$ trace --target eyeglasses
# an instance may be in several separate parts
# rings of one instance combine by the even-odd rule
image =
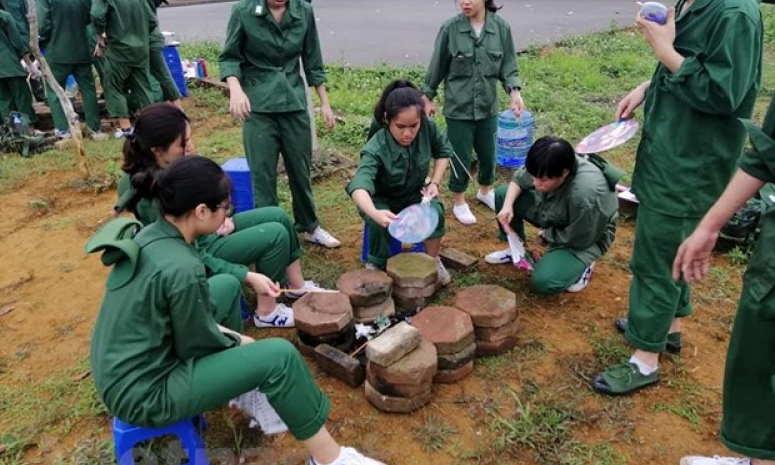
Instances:
[[[227,217],[231,217],[234,212],[235,208],[234,204],[230,201],[223,204],[220,204],[216,205],[216,208],[225,210],[226,212]]]

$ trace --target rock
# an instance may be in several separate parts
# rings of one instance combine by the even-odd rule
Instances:
[[[399,295],[394,294],[393,296],[396,307],[400,309],[413,309],[425,307],[427,305],[429,298],[422,297],[410,298],[406,298]]]
[[[475,338],[477,341],[488,342],[497,342],[515,336],[520,326],[520,321],[518,315],[515,319],[498,328],[476,327],[474,330],[475,334]]]
[[[375,363],[386,367],[390,366],[409,353],[415,350],[420,344],[422,338],[418,330],[405,322],[401,322],[396,325],[386,330],[383,334],[368,342],[366,349],[366,355],[369,360]]]
[[[458,382],[473,372],[474,366],[474,361],[470,361],[457,369],[443,370],[438,370],[433,379],[433,383],[448,384]]]
[[[410,299],[420,297],[427,298],[433,296],[439,287],[438,283],[435,282],[424,287],[406,287],[394,286],[392,293],[394,297],[397,296]]]
[[[458,291],[456,295],[455,306],[470,315],[475,327],[497,328],[515,319],[517,314],[516,303],[516,294],[502,287],[494,285],[477,285]]]
[[[394,286],[404,287],[402,288],[413,287],[422,288],[437,282],[438,278],[437,265],[435,259],[424,253],[400,253],[388,259],[386,268],[387,274],[394,280]]]
[[[357,270],[344,273],[337,282],[337,288],[343,293],[349,296],[350,301],[353,308],[360,307],[371,307],[383,303],[390,297],[393,283],[392,279],[384,272],[376,270]]]
[[[294,315],[297,329],[302,332],[315,336],[337,333],[353,321],[353,311],[348,296],[343,293],[307,293],[293,304]]]
[[[439,354],[454,354],[466,348],[472,344],[474,339],[474,329],[471,318],[467,313],[453,307],[433,306],[424,309],[411,319],[411,324],[417,328],[423,337],[434,343]]]
[[[439,256],[446,267],[453,269],[467,269],[475,267],[478,263],[478,258],[452,248],[445,248],[440,251]]]
[[[315,349],[315,359],[322,370],[347,384],[352,387],[357,387],[364,382],[365,376],[365,371],[358,359],[351,357],[346,353],[327,344],[320,344]]]
[[[416,384],[404,384],[390,383],[377,376],[372,372],[367,372],[366,377],[366,381],[376,390],[383,395],[408,398],[415,397],[422,394],[429,389],[430,383]]]
[[[427,404],[432,398],[432,391],[430,386],[420,395],[410,398],[388,396],[380,393],[367,381],[365,384],[365,395],[368,401],[378,409],[385,412],[396,413],[409,413]]]
[[[389,383],[394,384],[416,385],[420,384],[431,383],[434,375],[437,369],[437,353],[433,343],[422,338],[420,345],[413,351],[391,365],[387,366],[381,365],[370,359],[367,364],[367,372]]]
[[[508,338],[500,341],[494,342],[476,341],[476,357],[482,357],[499,355],[508,351],[516,345],[516,338]]]
[[[437,361],[439,370],[454,370],[466,364],[474,359],[476,351],[476,344],[472,342],[470,345],[459,352],[455,354],[438,354]]]
[[[353,309],[355,320],[359,323],[372,323],[375,319],[381,315],[387,317],[395,315],[395,301],[389,297],[383,302],[370,307],[354,307]]]

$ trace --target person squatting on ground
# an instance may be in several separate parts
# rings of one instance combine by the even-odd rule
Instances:
[[[92,70],[93,50],[89,45],[89,29],[91,0],[38,0],[37,11],[39,42],[41,48],[46,50],[45,56],[54,78],[63,89],[69,75],[73,76],[81,93],[86,124],[91,132],[91,138],[102,139],[108,137],[101,132],[99,111],[95,80]],[[54,123],[56,136],[63,139],[70,137],[69,125],[58,98],[53,89],[47,87],[48,102]]]
[[[680,0],[675,8],[669,10],[667,24],[661,25],[638,16],[636,22],[659,61],[651,80],[640,85],[619,103],[615,115],[617,120],[631,117],[633,111],[644,103],[644,122],[633,175],[633,188],[639,199],[634,245],[630,265],[633,276],[627,318],[616,320],[616,327],[625,333],[625,339],[636,349],[629,362],[615,365],[595,377],[592,384],[596,391],[607,394],[626,394],[659,381],[659,354],[664,351],[675,352],[680,350],[681,319],[691,315],[690,290],[685,280],[672,280],[672,260],[680,244],[694,229],[728,182],[732,175],[744,141],[744,131],[736,119],[750,117],[754,106],[761,76],[762,26],[758,2],[754,0]]]
[[[91,18],[97,37],[97,45],[94,53],[98,57],[104,56],[104,76],[106,80],[102,82],[106,100],[106,106],[110,116],[119,120],[115,137],[120,138],[131,132],[130,113],[127,101],[129,91],[140,110],[151,104],[151,94],[149,78],[149,43],[151,39],[151,32],[158,27],[154,13],[145,1],[127,0],[92,0]]]
[[[542,294],[553,294],[565,291],[578,292],[584,289],[589,281],[597,259],[607,252],[615,237],[618,214],[618,202],[614,189],[617,179],[607,179],[600,166],[575,154],[573,147],[565,140],[549,135],[537,140],[528,152],[524,168],[515,173],[510,184],[495,189],[495,201],[501,239],[505,240],[504,224],[508,226],[525,242],[524,220],[540,229],[536,241],[548,245],[547,253],[535,264],[530,281],[531,291]],[[492,264],[513,263],[509,248],[486,255],[485,261]]]
[[[214,409],[247,392],[257,389],[268,397],[269,402],[295,438],[303,443],[311,455],[309,464],[362,465],[381,465],[350,448],[340,447],[324,426],[331,408],[329,400],[316,385],[303,359],[291,343],[282,339],[254,340],[216,322],[204,266],[193,244],[197,237],[214,233],[223,226],[231,207],[229,178],[215,162],[203,157],[190,156],[178,158],[165,169],[146,177],[137,188],[143,198],[157,200],[161,214],[155,222],[141,229],[133,238],[116,241],[100,237],[101,230],[86,247],[90,252],[107,248],[114,267],[108,277],[104,296],[91,339],[91,367],[97,391],[111,414],[126,422],[144,427],[161,427]],[[261,293],[276,297],[280,294],[279,285],[265,279],[257,289]],[[233,299],[231,312],[240,314],[238,299]]]
[[[401,210],[410,205],[419,203],[424,196],[431,198],[430,205],[438,213],[439,222],[435,230],[425,242],[426,253],[436,259],[440,283],[447,285],[450,281],[450,276],[438,257],[442,238],[445,233],[444,206],[438,199],[439,185],[447,169],[449,157],[454,153],[451,145],[442,131],[425,115],[422,95],[414,86],[398,87],[392,81],[387,87],[394,90],[383,93],[374,110],[374,118],[384,126],[362,148],[359,166],[351,181],[346,185],[346,192],[353,200],[369,227],[368,263],[373,267],[383,269],[390,255],[390,234],[387,228]],[[426,183],[431,165],[433,159],[433,174],[430,182]]]
[[[478,158],[477,179],[479,186],[476,198],[491,209],[496,210],[492,186],[495,180],[496,137],[499,108],[499,100],[497,96],[497,83],[500,82],[510,98],[510,106],[518,116],[524,105],[521,97],[515,49],[509,24],[496,13],[499,8],[492,0],[458,0],[462,12],[442,24],[437,36],[432,57],[429,63],[423,88],[426,115],[433,116],[437,109],[431,100],[437,95],[438,85],[443,81],[445,92],[443,113],[446,120],[448,136],[456,155],[453,160],[449,186],[454,198],[453,214],[462,224],[472,224],[477,221],[465,199],[472,159],[472,151],[476,152]]]
[[[310,116],[307,110],[307,98],[300,70],[300,60],[303,65],[307,83],[315,88],[320,100],[321,113],[328,128],[332,128],[335,123],[325,86],[326,79],[314,13],[311,5],[306,0],[245,0],[234,5],[227,29],[225,44],[219,58],[221,80],[228,83],[230,91],[230,113],[243,122],[243,142],[250,171],[256,207],[277,206],[277,167],[279,154],[282,153],[291,193],[295,225],[307,241],[329,247],[338,247],[340,242],[320,226],[314,202],[311,177],[312,141]]]
[[[32,104],[32,95],[27,84],[28,73],[19,61],[24,61],[33,77],[40,77],[40,72],[30,59],[29,50],[29,42],[23,40],[15,20],[9,12],[5,11],[5,4],[0,1],[0,119],[3,123],[11,111],[17,111],[27,115],[31,123],[37,119]]]
[[[214,233],[200,236],[194,243],[210,276],[211,293],[215,295],[238,296],[242,284],[246,283],[257,291],[266,279],[297,289],[314,289],[318,286],[311,281],[304,281],[299,258],[303,254],[298,238],[287,214],[278,207],[264,207],[240,213],[226,219],[221,227]],[[160,206],[158,202],[141,198],[134,186],[136,177],[140,180],[152,172],[165,168],[173,161],[193,152],[190,123],[181,109],[165,103],[151,104],[139,113],[134,131],[124,142],[124,172],[118,184],[119,201],[116,211],[131,211],[145,226],[152,223],[160,217]],[[293,312],[291,308],[276,301],[275,297],[257,292],[258,300],[254,321],[256,327],[294,327]],[[249,271],[251,265],[255,266],[256,272]],[[291,294],[295,299],[304,294]]]

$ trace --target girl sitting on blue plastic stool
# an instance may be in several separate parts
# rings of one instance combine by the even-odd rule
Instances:
[[[444,207],[438,199],[439,187],[448,165],[448,159],[454,152],[445,134],[430,120],[426,118],[421,93],[414,87],[401,87],[383,93],[374,110],[374,117],[382,126],[362,149],[359,167],[346,189],[369,226],[369,238],[368,266],[372,268],[384,268],[390,253],[388,225],[397,219],[397,213],[406,207],[420,202],[423,196],[431,198],[430,206],[438,212],[439,222],[435,230],[424,243],[427,254],[437,259],[440,283],[448,284],[451,277],[438,258],[442,238],[445,232]],[[427,183],[431,159],[433,159],[433,178]],[[396,87],[393,81],[387,88]]]
[[[195,243],[210,275],[231,275],[242,284],[246,283],[256,290],[263,276],[300,290],[318,288],[314,282],[304,280],[300,263],[302,252],[297,234],[287,214],[280,207],[264,207],[236,214],[233,218],[227,218],[219,229],[212,234],[201,236]],[[124,173],[118,184],[119,201],[115,211],[130,211],[146,226],[160,217],[158,202],[140,198],[133,187],[135,177],[164,168],[173,161],[193,151],[190,125],[184,112],[175,106],[166,103],[152,104],[140,112],[136,121],[134,131],[128,135],[124,144]],[[274,297],[259,294],[254,322],[257,327],[291,327],[295,324],[292,308],[277,302]],[[249,270],[249,265],[255,265],[256,273]],[[211,289],[212,294],[219,294],[215,289]]]

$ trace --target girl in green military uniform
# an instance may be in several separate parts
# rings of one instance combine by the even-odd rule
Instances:
[[[495,13],[499,8],[492,0],[459,0],[461,13],[443,23],[437,36],[433,55],[427,69],[423,91],[426,103],[426,113],[430,116],[436,113],[432,99],[436,96],[439,85],[443,80],[445,91],[443,112],[447,123],[447,133],[457,156],[453,161],[449,187],[454,197],[453,215],[463,224],[472,224],[477,221],[465,200],[473,150],[478,156],[477,178],[479,188],[476,198],[491,209],[495,210],[495,200],[492,186],[495,179],[495,164],[497,121],[499,109],[496,86],[499,80],[509,97],[511,107],[518,115],[524,106],[520,91],[515,49],[509,24]]]
[[[406,207],[420,202],[423,196],[431,197],[430,205],[438,212],[439,220],[437,228],[425,243],[426,254],[436,258],[440,283],[447,284],[451,278],[438,257],[442,238],[445,232],[444,209],[438,198],[439,186],[447,167],[452,148],[446,137],[433,122],[426,118],[421,94],[414,86],[398,87],[393,82],[387,86],[394,89],[388,93],[384,93],[375,108],[374,117],[384,126],[363,146],[358,170],[345,188],[369,225],[369,246],[368,259],[370,266],[383,269],[390,254],[390,237],[387,226],[397,218],[396,214]],[[433,159],[433,178],[427,183],[431,159]]]
[[[147,427],[162,427],[221,406],[236,397],[255,389],[263,393],[296,439],[302,442],[311,454],[310,464],[359,465],[380,465],[351,448],[338,446],[325,427],[331,403],[317,386],[298,351],[284,339],[268,339],[257,341],[215,323],[204,267],[192,243],[199,237],[215,233],[223,224],[232,206],[229,200],[230,180],[217,164],[201,156],[181,157],[136,187],[143,198],[155,198],[160,207],[161,217],[129,239],[124,238],[112,252],[115,266],[108,278],[105,293],[91,339],[91,365],[97,391],[111,413],[126,422]],[[278,297],[280,286],[263,276],[257,288],[260,293]],[[91,251],[99,248],[99,232],[86,248]],[[100,246],[110,248],[112,244],[104,241]]]
[[[236,214],[233,219],[227,217],[222,227],[214,234],[205,235],[195,240],[195,245],[210,273],[216,275],[215,279],[223,284],[224,274],[233,277],[239,284],[246,283],[255,289],[260,281],[259,272],[268,275],[272,280],[302,291],[317,288],[314,282],[304,280],[300,263],[302,252],[298,238],[286,213],[277,207],[265,207]],[[124,174],[119,182],[118,190],[119,198],[118,211],[131,210],[143,224],[150,224],[159,217],[159,204],[139,198],[136,190],[132,189],[135,177],[164,168],[173,161],[194,151],[187,116],[178,108],[168,104],[152,104],[139,113],[134,131],[126,140],[124,146]],[[277,326],[282,327],[294,326],[293,310],[269,295],[259,295],[254,321],[257,327]],[[218,291],[228,296],[235,287],[227,280],[227,289]],[[249,265],[255,265],[257,273],[249,271]]]
[[[277,166],[279,154],[282,153],[292,198],[295,225],[307,241],[329,247],[338,247],[341,243],[321,227],[314,203],[311,180],[312,138],[304,82],[300,73],[300,60],[303,64],[307,83],[316,89],[320,102],[321,113],[328,128],[333,127],[335,122],[325,87],[326,78],[312,6],[305,0],[243,0],[234,5],[227,29],[227,38],[219,59],[221,80],[228,82],[230,93],[230,113],[243,122],[243,141],[250,170],[256,207],[277,206]]]
[[[18,111],[27,115],[31,122],[35,122],[35,114],[32,104],[32,96],[26,81],[28,74],[20,63],[23,59],[33,77],[39,77],[40,73],[37,67],[30,60],[28,43],[23,41],[17,26],[13,18],[5,9],[4,5],[0,2],[0,121],[4,122],[11,111]]]

